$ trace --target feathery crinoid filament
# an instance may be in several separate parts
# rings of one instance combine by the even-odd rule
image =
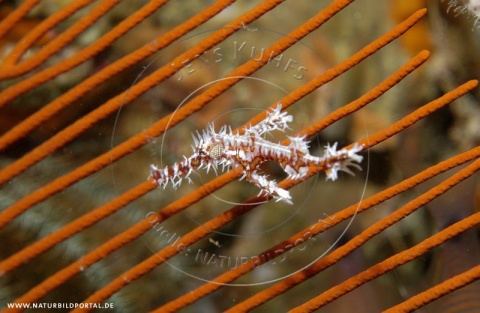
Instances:
[[[285,112],[281,112],[282,106],[279,102],[277,107],[268,113],[265,119],[256,125],[245,127],[243,134],[234,133],[230,127],[225,125],[216,133],[213,124],[209,124],[203,132],[193,136],[194,143],[193,154],[188,158],[184,156],[183,161],[161,169],[152,164],[150,178],[154,179],[158,185],[164,188],[170,181],[174,188],[178,187],[184,178],[191,182],[189,176],[193,170],[204,169],[218,171],[219,166],[224,170],[229,167],[242,167],[243,175],[241,179],[245,179],[260,188],[259,195],[263,193],[272,197],[278,201],[284,201],[292,205],[291,197],[288,191],[279,187],[275,180],[271,180],[265,175],[259,172],[261,165],[266,162],[273,161],[279,164],[288,175],[289,179],[303,179],[307,174],[309,167],[321,165],[326,169],[326,179],[336,180],[338,171],[343,171],[353,175],[349,167],[353,167],[361,170],[359,164],[363,157],[357,154],[363,148],[357,144],[349,149],[336,150],[337,143],[325,146],[325,153],[321,158],[309,154],[308,143],[305,137],[287,137],[291,140],[289,145],[284,145],[266,140],[262,135],[275,131],[284,132],[288,127],[288,123],[292,122],[293,117]]]

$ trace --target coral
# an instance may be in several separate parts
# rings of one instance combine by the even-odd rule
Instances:
[[[378,15],[380,27],[365,28],[369,25],[363,9],[369,2],[359,0],[313,1],[303,7],[296,1],[269,0],[261,2],[197,1],[201,8],[189,8],[187,16],[170,14],[179,2],[152,0],[139,7],[137,2],[99,1],[84,0],[69,2],[37,23],[33,30],[12,44],[0,67],[1,90],[0,181],[1,294],[1,303],[83,302],[85,306],[74,311],[89,311],[93,304],[112,302],[117,310],[172,312],[195,303],[194,311],[246,311],[265,304],[267,311],[312,311],[335,302],[361,309],[357,302],[348,300],[351,292],[363,285],[376,291],[375,278],[399,273],[402,265],[424,258],[434,249],[445,247],[445,242],[479,226],[479,214],[462,202],[447,207],[449,219],[439,218],[434,228],[425,223],[409,232],[398,231],[398,225],[422,220],[414,214],[440,206],[434,201],[479,171],[480,146],[472,139],[464,150],[448,150],[443,136],[433,146],[438,158],[432,165],[422,161],[418,133],[429,126],[425,119],[446,111],[450,104],[475,89],[479,83],[465,75],[448,87],[403,81],[430,58],[429,51],[419,51],[407,61],[395,42],[425,16],[426,10],[421,8],[392,27],[377,11],[387,2],[379,2],[365,9]],[[250,46],[248,59],[236,59],[221,73],[212,61],[209,71],[221,76],[193,92],[180,90],[196,60],[202,62],[207,53],[229,39],[236,44],[240,33],[250,35],[262,30],[264,20],[284,28],[259,38],[262,44],[271,39],[267,46]],[[418,276],[413,283],[380,288],[398,293],[396,299],[362,297],[360,301],[379,302],[375,311],[389,307],[393,311],[413,311],[480,279],[477,263],[419,293]],[[151,166],[150,179],[146,180],[148,164],[158,161],[158,139],[181,129],[183,134],[202,127],[225,110],[248,102],[261,106],[257,115],[236,116],[237,129],[226,126],[216,129],[213,122],[194,135],[193,155],[174,163],[181,154],[168,147],[173,166]],[[272,76],[287,73],[308,54],[302,51],[297,59],[287,54],[310,38],[331,57],[295,77],[281,95],[248,88],[248,79],[258,79],[263,71],[274,70]],[[370,133],[358,131],[350,136],[349,117],[376,101],[390,113]],[[23,22],[39,0],[25,0],[0,21],[0,37],[5,36]],[[108,32],[84,48],[78,38],[123,4],[121,19],[113,19]],[[373,149],[391,138],[399,139],[385,150],[395,150],[385,158],[398,167],[398,176],[376,164]],[[367,178],[374,171],[381,172],[382,186],[368,181],[368,192],[353,201],[344,200],[355,192],[347,185]],[[355,49],[332,48],[318,28],[329,30],[325,22],[343,18],[329,33]],[[82,77],[60,89],[62,94],[36,93],[42,86],[58,86],[61,77],[73,73]],[[214,202],[222,188],[247,189],[233,201]],[[142,122],[135,132],[125,129],[133,120],[120,121],[120,112],[138,113]],[[276,275],[271,281],[235,289],[236,283],[264,275]],[[192,275],[171,268],[178,265],[202,270],[206,278],[191,283]],[[268,177],[261,172],[270,160],[279,165],[284,178]],[[217,177],[200,171],[202,182],[177,188],[183,180],[193,178],[193,170],[217,171]],[[309,261],[311,243],[331,243],[324,254]],[[155,34],[148,42],[137,48],[130,32],[139,29],[143,34]],[[265,201],[270,198],[295,204],[286,210],[295,221],[284,227],[281,202]],[[304,192],[311,182],[313,199],[305,209],[296,192]],[[426,236],[416,242],[388,240],[392,234],[407,237],[420,232]],[[343,261],[345,278],[323,279],[329,266],[341,273]],[[366,268],[352,267],[368,257],[368,244],[377,252]],[[177,107],[157,94],[167,93],[171,102],[180,94],[187,100]],[[261,195],[249,194],[249,184],[235,183],[243,178],[259,187]],[[112,131],[112,124],[125,136],[118,139],[103,135],[106,129]],[[205,36],[193,38],[191,47],[183,41],[193,29]],[[315,183],[313,178],[320,172],[336,183]],[[177,135],[174,144],[188,150],[189,140]],[[361,174],[336,180],[339,170],[350,174],[361,167]],[[263,226],[262,241],[245,231]],[[237,263],[219,254],[238,250]],[[467,203],[473,194],[469,189],[457,197]],[[171,18],[163,26],[161,16],[154,16],[165,10]],[[78,66],[91,62],[88,75],[78,70]],[[412,96],[424,86],[435,93]],[[319,97],[316,91],[325,85],[332,91]],[[385,76],[373,83],[370,79],[377,70]],[[332,137],[324,130],[331,125],[339,129]],[[349,225],[338,237],[331,237],[344,223]],[[217,98],[221,104],[202,115]],[[402,303],[398,300],[407,286],[411,287]],[[326,188],[324,199],[314,193]],[[292,9],[303,14],[292,20]],[[177,187],[176,193],[157,188]],[[73,46],[71,57],[61,54]],[[238,238],[247,238],[245,246],[238,243]],[[290,271],[299,261],[307,264]],[[465,10],[475,10],[471,0]],[[275,134],[286,138],[277,143]],[[4,308],[8,313],[22,308]],[[281,276],[280,271],[289,270],[289,275]],[[211,296],[220,289],[222,297]],[[285,136],[290,127],[295,135]],[[279,296],[290,291],[296,296]],[[85,105],[89,110],[74,111]],[[472,250],[479,246],[468,242]],[[286,262],[295,254],[295,262]],[[338,85],[336,78],[346,78]],[[393,103],[402,109],[395,112]],[[231,120],[221,124],[234,125]]]

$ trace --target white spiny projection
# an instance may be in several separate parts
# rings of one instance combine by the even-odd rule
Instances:
[[[464,14],[468,14],[472,15],[475,19],[474,24],[474,26],[476,26],[480,20],[480,0],[450,0],[448,5],[447,12],[451,9],[453,8],[453,12],[457,15]]]
[[[323,165],[326,173],[326,179],[336,180],[338,171],[343,171],[353,175],[349,167],[353,167],[361,170],[359,164],[363,157],[357,154],[363,148],[356,143],[351,149],[336,150],[337,144],[325,146],[325,154],[321,158],[309,154],[308,143],[305,137],[287,137],[291,140],[289,145],[283,145],[279,143],[274,143],[264,139],[263,135],[275,131],[284,132],[288,127],[288,123],[292,122],[293,117],[285,112],[281,112],[282,106],[279,102],[276,108],[267,113],[266,118],[256,125],[245,127],[242,134],[234,133],[230,126],[224,126],[216,133],[213,124],[209,124],[203,132],[193,136],[194,143],[192,156],[185,157],[183,161],[161,169],[152,164],[150,178],[154,179],[158,185],[164,188],[170,181],[175,189],[181,184],[182,180],[186,179],[191,183],[190,175],[193,170],[206,169],[207,173],[211,168],[217,173],[220,166],[222,171],[229,167],[242,167],[243,175],[241,179],[245,179],[260,188],[259,196],[263,193],[272,197],[278,201],[284,201],[292,205],[291,197],[288,191],[279,187],[275,180],[270,180],[266,175],[259,173],[260,165],[269,161],[273,161],[279,164],[288,175],[288,179],[303,179],[307,174],[309,167]]]

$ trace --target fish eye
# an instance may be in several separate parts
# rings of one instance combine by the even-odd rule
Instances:
[[[209,156],[213,159],[217,159],[221,157],[225,150],[223,144],[221,143],[217,143],[213,145],[212,145],[209,150]]]

